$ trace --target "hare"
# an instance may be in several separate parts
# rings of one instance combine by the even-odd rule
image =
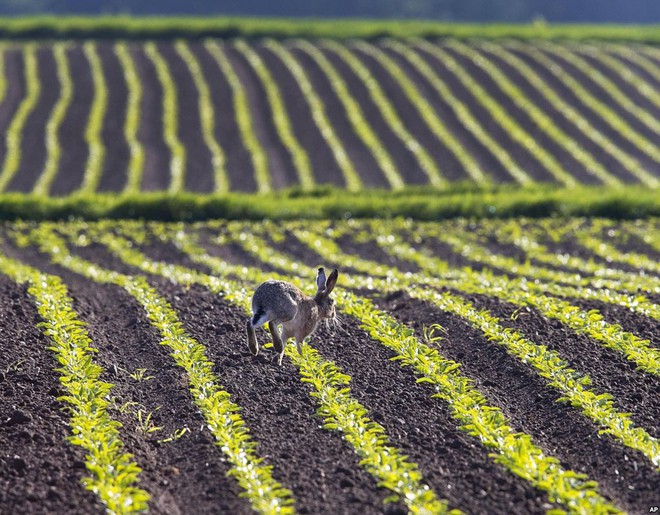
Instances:
[[[256,290],[252,299],[252,307],[253,317],[247,323],[248,346],[252,354],[256,356],[259,351],[259,347],[254,329],[268,322],[268,328],[271,333],[275,350],[279,353],[278,362],[281,366],[284,350],[284,346],[290,337],[294,337],[299,353],[304,339],[312,333],[321,319],[335,319],[335,313],[334,302],[329,296],[335,286],[338,276],[338,270],[334,269],[327,280],[323,266],[318,271],[316,279],[317,291],[314,297],[307,296],[295,286],[287,282],[275,280],[269,280],[261,284]],[[282,329],[281,334],[276,327],[282,323]]]

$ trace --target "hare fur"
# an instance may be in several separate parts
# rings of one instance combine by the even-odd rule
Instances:
[[[248,348],[255,357],[259,351],[259,346],[254,329],[268,323],[268,329],[272,336],[274,347],[278,355],[278,363],[281,364],[284,353],[284,346],[289,339],[294,337],[299,353],[305,338],[313,332],[321,319],[331,319],[335,317],[334,301],[329,297],[336,283],[339,271],[335,268],[327,279],[323,267],[318,269],[316,281],[317,291],[314,297],[308,296],[295,286],[287,282],[276,280],[269,280],[261,284],[256,290],[252,299],[252,307],[253,317],[247,322]],[[281,324],[282,328],[280,333],[277,326]]]

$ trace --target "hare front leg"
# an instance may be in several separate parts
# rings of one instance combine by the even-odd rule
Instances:
[[[273,321],[269,321],[268,326],[270,332],[272,336],[275,351],[279,354],[278,360],[278,364],[281,365],[284,354],[284,345],[286,340],[283,341],[281,336],[277,328],[277,326]]]

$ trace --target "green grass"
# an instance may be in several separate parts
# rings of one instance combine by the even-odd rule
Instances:
[[[98,37],[102,38],[207,37],[327,37],[339,39],[353,37],[373,38],[380,37],[442,37],[469,38],[473,37],[500,38],[506,37],[523,39],[542,38],[548,39],[595,40],[650,42],[660,42],[660,25],[549,25],[544,23],[526,24],[454,24],[430,21],[408,20],[327,19],[321,20],[306,18],[289,19],[285,18],[268,19],[241,17],[134,17],[120,16],[76,17],[35,16],[31,17],[10,17],[0,18],[0,38],[28,39],[37,38],[77,38]]]
[[[173,195],[163,192],[122,195],[98,194],[80,194],[58,198],[16,193],[0,194],[0,220],[26,219],[39,220],[58,220],[73,217],[95,220],[103,218],[118,219],[122,218],[170,221],[189,221],[216,218],[254,220],[269,219],[330,219],[388,217],[402,216],[420,220],[433,220],[462,217],[505,218],[517,216],[538,217],[563,216],[595,216],[619,219],[629,219],[660,215],[660,196],[657,191],[639,186],[632,186],[624,188],[582,187],[567,189],[543,185],[526,188],[507,186],[496,186],[480,189],[468,184],[456,184],[445,190],[432,189],[427,187],[410,187],[397,191],[375,189],[358,192],[323,187],[307,192],[296,189],[260,194],[234,193],[207,195],[184,193]]]

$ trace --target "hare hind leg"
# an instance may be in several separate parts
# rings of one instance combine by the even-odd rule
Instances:
[[[277,327],[277,324],[272,321],[268,321],[268,327],[270,332],[272,336],[274,348],[278,355],[278,364],[281,365],[284,354],[284,347],[286,340],[284,342]]]
[[[256,356],[259,352],[259,347],[258,342],[256,337],[255,328],[252,326],[251,321],[247,321],[247,325],[248,347],[251,353]]]

